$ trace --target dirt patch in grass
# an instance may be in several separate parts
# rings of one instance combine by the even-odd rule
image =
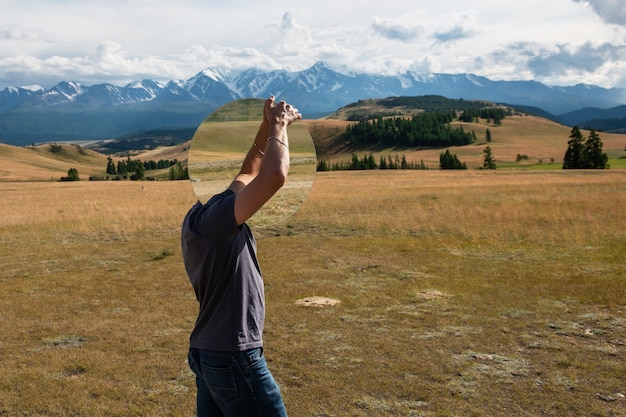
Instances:
[[[308,297],[301,299],[297,300],[295,304],[300,306],[313,307],[330,307],[335,306],[341,303],[341,301],[336,299],[326,297],[314,296],[312,297]]]
[[[417,298],[421,300],[432,300],[443,299],[451,297],[451,295],[443,293],[442,291],[436,290],[430,289],[432,290],[427,290],[421,291],[416,294]]]

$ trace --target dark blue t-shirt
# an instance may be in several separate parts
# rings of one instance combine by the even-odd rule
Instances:
[[[183,223],[181,236],[182,252],[186,270],[200,306],[195,326],[190,338],[190,347],[215,351],[240,351],[261,347],[265,313],[263,281],[256,255],[256,242],[247,224],[237,226],[234,214],[235,193],[228,190],[212,197],[206,204],[196,203],[188,212]]]

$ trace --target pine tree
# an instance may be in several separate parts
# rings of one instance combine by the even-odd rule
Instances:
[[[357,155],[353,153],[351,163],[349,169],[352,170],[359,170],[361,169],[361,165]]]
[[[326,171],[330,171],[330,169],[329,162],[325,160],[321,160],[318,164],[317,169],[317,171],[322,172]]]
[[[491,133],[489,129],[486,129],[486,142],[491,142],[492,138]]]
[[[409,165],[406,159],[405,155],[402,155],[401,164],[401,169],[408,169],[409,167]]]
[[[445,152],[441,153],[439,157],[440,167],[441,170],[450,169],[450,163],[451,155],[448,149]]]
[[[128,173],[128,169],[126,164],[123,160],[119,160],[117,166],[117,173],[122,176],[127,174]]]
[[[364,157],[364,162],[368,170],[369,169],[377,169],[378,167],[375,160],[374,156],[371,154],[365,159]]]
[[[111,157],[107,157],[107,165],[106,170],[107,174],[111,175],[115,175],[117,173],[115,165]]]
[[[482,164],[483,169],[488,169],[495,170],[496,168],[496,164],[492,154],[491,148],[488,145],[484,150],[484,159],[483,166]]]
[[[145,176],[145,169],[143,165],[144,164],[138,163],[140,164],[135,164],[134,168],[135,168],[134,174],[131,175],[131,180],[144,180]]]
[[[607,154],[602,151],[603,144],[599,136],[595,130],[591,129],[588,138],[583,147],[584,163],[584,168],[595,169],[605,169],[609,168]]]
[[[80,180],[78,170],[75,168],[70,168],[68,171],[68,178],[69,178],[73,181],[78,181]]]
[[[189,176],[188,167],[183,165],[181,161],[177,161],[177,163],[170,168],[169,175],[170,180],[184,180],[189,179]]]
[[[461,163],[456,154],[451,154],[449,150],[444,151],[446,152],[440,154],[440,169],[444,170],[457,169],[467,169],[466,163]]]
[[[568,148],[565,154],[564,158],[563,169],[578,169],[583,168],[584,164],[583,141],[583,136],[578,127],[574,126],[569,137]]]
[[[67,176],[65,177],[61,177],[61,181],[80,181],[78,170],[75,168],[70,168],[68,171]]]

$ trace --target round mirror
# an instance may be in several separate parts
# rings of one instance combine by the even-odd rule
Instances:
[[[192,139],[188,155],[189,176],[194,192],[203,204],[212,196],[225,190],[238,173],[245,156],[252,144],[263,117],[264,99],[242,99],[227,104],[211,113],[198,127]],[[248,225],[257,227],[270,226],[294,214],[307,197],[313,184],[317,165],[315,147],[309,132],[302,122],[296,121],[288,129],[290,152],[290,168],[286,183],[258,212],[247,221]]]

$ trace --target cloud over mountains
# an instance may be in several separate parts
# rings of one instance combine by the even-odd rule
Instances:
[[[397,0],[388,0],[383,4],[368,0],[355,4],[324,0],[289,6],[272,0],[256,5],[238,0],[217,3],[192,0],[166,1],[113,0],[106,2],[68,0],[58,1],[34,0],[27,2],[7,0],[0,18],[0,86],[38,84],[48,88],[63,80],[78,80],[86,84],[109,83],[121,84],[144,78],[159,80],[181,79],[212,65],[236,70],[246,68],[304,70],[321,59],[346,72],[398,75],[410,71],[445,73],[472,73],[499,80],[534,80],[553,85],[574,85],[582,82],[607,87],[626,86],[626,4],[621,0],[585,0],[504,2],[449,0],[420,4]]]

